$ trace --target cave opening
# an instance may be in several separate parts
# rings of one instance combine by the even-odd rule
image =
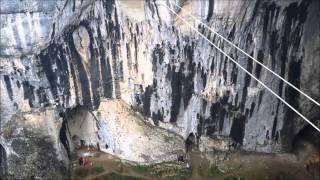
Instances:
[[[70,159],[73,154],[82,149],[87,148],[95,149],[100,150],[100,139],[101,139],[99,134],[100,126],[98,118],[95,115],[89,108],[82,106],[78,106],[71,109],[67,109],[66,112],[59,114],[63,118],[63,122],[61,127],[59,136],[60,140],[67,152]],[[106,147],[106,145],[104,144],[101,146]]]
[[[306,125],[305,127],[300,130],[294,138],[292,144],[292,152],[296,154],[297,155],[299,159],[304,159],[309,157],[310,156],[315,155],[320,157],[320,132],[319,132],[310,125]],[[318,121],[312,121],[316,124],[320,124],[320,119],[316,120]]]
[[[67,152],[67,154],[70,160],[70,151],[69,142],[67,138],[67,126],[66,121],[64,118],[63,121],[62,125],[60,129],[59,135],[60,141],[63,145],[63,146]]]
[[[185,147],[187,152],[190,152],[192,149],[196,144],[196,138],[194,134],[195,133],[190,133],[185,142]]]

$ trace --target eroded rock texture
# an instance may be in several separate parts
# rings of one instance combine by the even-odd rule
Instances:
[[[66,173],[62,160],[68,157],[59,139],[59,134],[64,112],[79,105],[98,113],[102,98],[120,98],[151,119],[155,126],[161,126],[186,138],[193,133],[197,138],[217,135],[231,138],[233,147],[249,150],[268,152],[289,151],[294,137],[307,124],[254,80],[176,17],[163,5],[166,1],[157,1],[147,0],[133,6],[129,1],[121,0],[115,1],[64,0],[48,1],[28,0],[24,1],[1,0],[1,80],[1,136],[0,140],[1,172],[16,178],[27,177],[46,177],[43,173],[49,169],[60,179]],[[308,94],[319,102],[320,95],[320,64],[319,59],[320,29],[319,0],[271,1],[263,0],[234,2],[222,0],[186,1],[174,1],[205,22],[215,30]],[[220,39],[203,26],[196,23],[184,12],[172,7],[177,12],[195,26],[198,30],[306,116],[314,122],[319,121],[319,108],[258,65]],[[23,162],[30,158],[36,162],[41,161],[48,153],[55,163],[51,167],[39,164],[39,168],[28,169]],[[24,120],[25,116],[31,116],[30,123],[40,118],[35,127]],[[24,142],[30,149],[20,148]],[[16,172],[17,167],[26,171]],[[37,112],[44,115],[34,117]],[[51,130],[38,130],[45,127]],[[115,132],[112,138],[117,138]]]

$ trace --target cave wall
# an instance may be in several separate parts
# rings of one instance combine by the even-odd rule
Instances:
[[[295,134],[306,125],[304,121],[214,48],[210,44],[200,37],[162,5],[165,1],[146,0],[141,7],[146,17],[132,18],[130,12],[130,1],[67,1],[52,1],[45,3],[33,0],[23,2],[7,0],[2,2],[1,11],[1,56],[0,77],[1,99],[0,123],[2,132],[8,123],[16,121],[16,113],[33,114],[35,110],[44,111],[51,108],[58,112],[63,112],[78,105],[84,106],[92,110],[98,109],[102,98],[121,98],[142,112],[145,116],[150,117],[156,126],[160,126],[182,135],[186,139],[191,132],[197,137],[218,135],[232,138],[233,147],[256,151],[271,152],[288,151]],[[214,29],[318,101],[320,97],[319,27],[319,4],[318,0],[272,1],[257,0],[253,1],[242,1],[210,0],[206,1],[176,1]],[[304,114],[311,119],[319,112],[319,108],[267,72],[203,27],[190,19],[187,14],[173,8],[206,36]],[[1,143],[11,156],[17,151],[12,143],[13,139],[1,137]],[[51,132],[48,136],[57,137],[59,132]],[[61,149],[55,149],[56,153],[64,154]],[[47,136],[48,132],[43,132],[42,136]],[[52,144],[61,145],[60,141]],[[32,2],[37,5],[31,6]]]
[[[256,151],[273,152],[289,151],[294,137],[307,123],[249,76],[202,38],[192,31],[177,18],[175,22],[182,34],[178,34],[176,39],[169,39],[154,49],[154,60],[156,75],[152,87],[153,91],[150,100],[150,109],[147,108],[147,114],[151,115],[156,123],[171,122],[174,126],[162,125],[186,137],[192,132],[198,136],[205,135],[219,135],[231,137],[233,147]],[[319,99],[319,49],[319,22],[315,19],[319,19],[319,2],[315,1],[212,1],[188,1],[182,4],[186,10],[191,8],[194,15],[206,22],[212,28],[234,43],[306,93],[315,99]],[[198,25],[198,30],[220,47],[244,67],[308,118],[314,120],[319,112],[319,107],[279,80],[260,66],[255,63],[216,36],[201,25]],[[176,8],[178,13],[190,21],[190,17]]]
[[[54,109],[35,110],[31,113],[18,112],[2,127],[1,132],[0,145],[1,143],[1,178],[6,179],[33,179],[44,178],[63,179],[68,176],[68,171],[69,163],[67,153],[60,142],[59,135],[62,120],[59,116],[59,113]]]

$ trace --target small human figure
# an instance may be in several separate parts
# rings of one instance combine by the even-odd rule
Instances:
[[[84,162],[84,160],[82,156],[79,158],[79,165],[82,166],[83,166]]]

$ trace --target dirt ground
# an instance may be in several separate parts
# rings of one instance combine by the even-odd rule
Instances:
[[[292,160],[287,160],[293,155],[287,154],[270,154],[246,152],[238,152],[232,153],[228,155],[219,155],[226,160],[214,162],[210,164],[209,160],[205,157],[199,153],[193,153],[192,164],[197,167],[193,167],[193,171],[192,175],[190,179],[215,179],[219,180],[230,179],[246,179],[258,180],[262,179],[279,180],[304,180],[311,179],[319,180],[319,174],[317,169],[313,169],[312,171],[307,171],[306,164],[297,162]],[[320,168],[318,161],[318,166],[313,168]]]
[[[216,151],[203,153],[199,152],[197,146],[193,145],[190,152],[182,159],[176,155],[174,155],[173,161],[160,163],[151,165],[143,165],[121,160],[115,156],[92,149],[90,151],[86,148],[79,149],[72,157],[72,179],[103,180],[139,179],[143,180],[154,179],[187,180],[204,180],[208,179],[225,180],[320,180],[320,153],[319,149],[303,140],[301,141],[293,153],[277,154],[251,152],[233,151],[224,152]],[[133,130],[123,133],[124,137],[134,133],[139,132],[136,127],[141,128],[138,124],[145,124],[142,120],[135,123],[129,123],[134,120],[127,117],[137,117],[134,112],[128,111],[129,107],[123,105],[122,101],[108,101],[107,104],[111,112],[118,112],[113,114],[119,115],[118,119],[130,119],[121,125],[122,129],[130,127]],[[152,125],[146,125],[142,132],[147,132],[140,136],[150,137],[155,135],[155,139],[159,139],[159,134],[164,134],[165,130],[155,132]],[[89,163],[85,166],[80,166],[78,161],[80,156],[85,154],[89,156]],[[142,150],[149,141],[141,143],[136,138],[132,143],[137,150]],[[162,146],[171,149],[173,147],[168,147],[168,143],[161,141],[155,146]],[[168,159],[169,153],[163,153],[162,160]],[[166,138],[166,141],[173,142],[173,138]],[[155,149],[149,149],[148,153],[154,153]],[[131,148],[131,146],[123,146],[126,148]],[[124,145],[128,142],[124,140]],[[141,117],[136,118],[141,120]]]
[[[119,159],[111,155],[99,152],[95,152],[93,157],[90,158],[91,165],[84,167],[79,166],[77,160],[73,161],[73,166],[72,179],[96,179],[100,180],[105,179],[143,179],[183,179],[198,180],[206,179],[229,180],[300,180],[318,180],[320,176],[319,175],[320,161],[313,161],[316,162],[313,166],[305,166],[311,162],[311,159],[305,160],[305,163],[299,163],[292,158],[290,154],[269,154],[245,152],[223,153],[215,152],[204,154],[194,150],[189,156],[188,165],[187,162],[175,162],[163,163],[153,166],[134,165],[127,162],[123,162]],[[314,155],[316,158],[317,154]]]

